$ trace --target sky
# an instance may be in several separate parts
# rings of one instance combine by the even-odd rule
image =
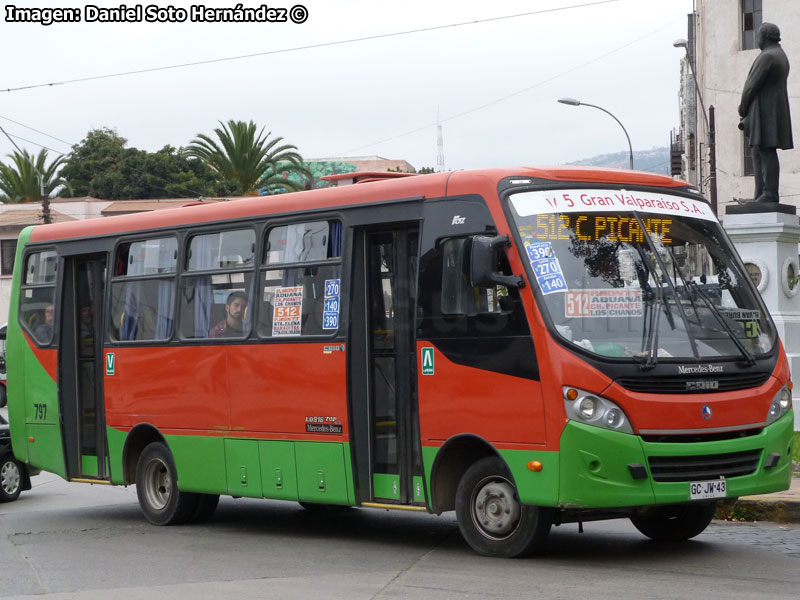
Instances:
[[[128,140],[130,146],[154,152],[166,145],[186,146],[200,133],[211,134],[220,120],[250,120],[295,146],[305,158],[376,155],[409,161],[415,168],[437,167],[437,123],[441,124],[445,167],[449,170],[504,166],[561,164],[604,153],[628,150],[625,135],[613,118],[591,107],[559,105],[558,98],[570,97],[605,108],[616,116],[628,131],[634,151],[668,145],[670,131],[678,126],[679,64],[683,51],[671,45],[676,38],[685,38],[693,0],[501,0],[494,2],[466,0],[277,0],[267,5],[302,17],[299,1],[305,9],[305,22],[207,23],[193,21],[190,12],[184,22],[86,22],[87,6],[119,8],[122,2],[18,1],[4,4],[0,22],[0,125],[26,150],[37,153],[42,145],[65,154],[93,128],[109,127]],[[31,9],[76,8],[82,22],[50,24],[10,22],[9,5]],[[236,1],[144,1],[142,12],[150,8],[235,8]],[[217,62],[110,77],[103,76],[204,61]],[[7,163],[13,144],[0,132],[0,159]],[[242,0],[243,7],[259,8],[259,0]]]

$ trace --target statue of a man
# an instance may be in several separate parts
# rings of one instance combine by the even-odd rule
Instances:
[[[789,70],[789,60],[780,45],[780,29],[772,23],[763,23],[756,32],[756,41],[761,52],[752,65],[745,83],[738,111],[741,118],[739,128],[744,130],[752,150],[755,181],[754,201],[759,202],[778,202],[779,167],[777,149],[792,149],[793,145],[787,85]]]

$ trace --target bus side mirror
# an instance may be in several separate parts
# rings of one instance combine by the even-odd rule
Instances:
[[[470,282],[473,287],[491,287],[495,285],[499,285],[511,288],[519,288],[524,286],[524,281],[521,276],[509,275],[503,275],[496,270],[498,262],[498,253],[501,248],[510,247],[509,236],[496,236],[492,237],[482,236],[473,236],[471,240],[470,261]]]

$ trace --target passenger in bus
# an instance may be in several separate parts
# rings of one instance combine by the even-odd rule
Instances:
[[[44,310],[44,322],[38,325],[34,330],[34,335],[40,343],[46,343],[50,341],[52,337],[54,308],[53,304],[48,304]]]
[[[80,357],[86,357],[94,356],[94,324],[93,309],[91,303],[86,302],[81,305],[80,312]]]
[[[213,338],[228,337],[241,337],[244,335],[243,326],[243,321],[248,302],[248,297],[244,292],[238,291],[234,291],[228,296],[225,306],[226,317],[209,331],[209,337]]]

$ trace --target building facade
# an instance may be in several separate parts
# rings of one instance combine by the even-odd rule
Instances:
[[[760,52],[755,43],[755,32],[763,22],[772,22],[780,28],[782,37],[781,44],[793,68],[788,81],[788,88],[795,146],[800,146],[800,2],[796,0],[697,0],[695,13],[688,17],[686,56],[682,62],[680,133],[676,137],[683,150],[681,176],[699,186],[706,196],[710,196],[712,180],[708,117],[715,122],[715,145],[717,208],[719,215],[724,215],[726,205],[753,199],[754,183],[749,147],[739,126],[738,108],[742,91],[751,65]],[[781,203],[800,206],[800,149],[778,151],[781,168],[779,194]],[[698,102],[691,69],[693,62],[702,101]]]

